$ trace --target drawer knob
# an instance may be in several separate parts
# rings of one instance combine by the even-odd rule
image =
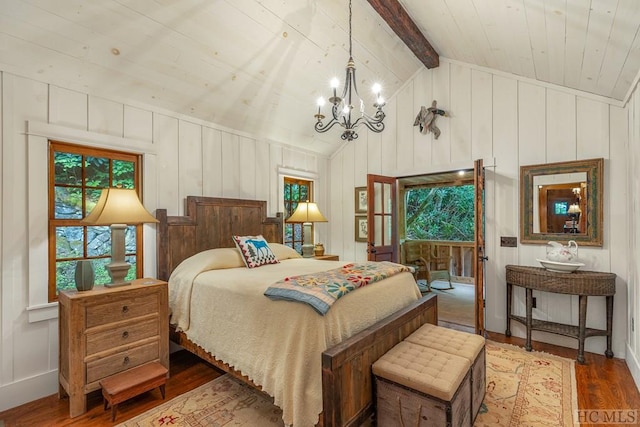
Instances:
[[[123,360],[123,365],[128,365],[130,361],[129,356],[125,356]]]
[[[125,306],[122,307],[122,313],[128,313],[129,309],[129,307],[125,305]]]
[[[128,331],[124,331],[122,334],[122,338],[125,339],[129,337],[129,335]]]

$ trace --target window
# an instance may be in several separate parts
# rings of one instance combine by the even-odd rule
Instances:
[[[303,224],[299,223],[287,223],[286,220],[295,210],[299,202],[312,201],[312,181],[285,177],[284,180],[284,203],[285,209],[284,244],[293,248],[300,253],[302,252],[303,238]]]
[[[103,188],[116,187],[140,189],[141,159],[139,155],[109,150],[85,147],[58,142],[50,141],[49,148],[49,276],[49,301],[57,300],[58,291],[75,288],[75,266],[77,261],[86,259],[91,260],[95,274],[95,285],[109,283],[110,279],[104,266],[110,262],[111,246],[111,234],[109,226],[85,226],[80,221],[90,212],[97,202]],[[126,261],[132,265],[126,279],[130,280],[142,276],[142,226],[128,226],[125,235]]]
[[[554,205],[554,211],[555,215],[567,215],[568,211],[568,202],[555,202]]]

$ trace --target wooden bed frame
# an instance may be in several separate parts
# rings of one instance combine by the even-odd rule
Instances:
[[[374,412],[373,387],[371,364],[391,348],[425,323],[437,323],[436,295],[428,295],[322,353],[323,411],[318,426],[357,426],[371,418]],[[157,228],[157,257],[158,279],[167,280],[176,266],[186,258],[204,250],[222,247],[235,247],[231,235],[263,235],[267,241],[283,243],[283,217],[281,213],[274,217],[267,217],[265,201],[188,196],[186,200],[186,216],[167,216],[166,209],[157,209],[156,216],[159,221]],[[184,333],[172,329],[170,335],[173,341],[224,371],[259,389],[246,377],[189,340]]]

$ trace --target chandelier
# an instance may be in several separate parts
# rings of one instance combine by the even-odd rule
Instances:
[[[337,95],[339,81],[336,77],[332,79],[330,85],[334,94],[330,98],[332,119],[326,123],[322,122],[325,117],[321,111],[326,101],[321,96],[318,100],[318,111],[315,115],[316,119],[315,130],[320,133],[324,133],[337,124],[343,127],[342,140],[351,141],[358,138],[358,134],[354,131],[357,127],[363,124],[372,131],[378,133],[385,129],[383,121],[385,117],[383,110],[385,102],[381,94],[381,86],[376,83],[372,88],[376,99],[373,105],[376,109],[373,117],[365,112],[364,102],[358,92],[355,73],[355,64],[352,55],[352,4],[349,0],[349,59],[346,68],[345,85],[341,95]],[[352,113],[357,119],[352,122]],[[359,111],[353,111],[357,107]]]

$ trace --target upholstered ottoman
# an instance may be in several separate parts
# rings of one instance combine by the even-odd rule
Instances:
[[[430,324],[425,324],[404,340],[410,342],[466,358],[471,364],[471,385],[472,419],[474,421],[480,409],[486,391],[486,370],[485,347],[485,339],[478,335],[454,330]]]
[[[377,425],[382,427],[391,426],[471,426],[471,403],[470,362],[465,358],[409,342],[403,340],[386,353],[371,366],[375,377]]]

